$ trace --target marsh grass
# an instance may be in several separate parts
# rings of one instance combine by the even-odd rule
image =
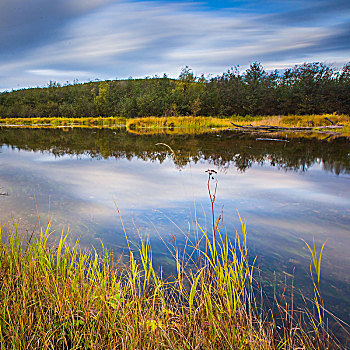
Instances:
[[[67,236],[62,234],[58,242],[50,244],[50,224],[36,236],[26,240],[19,236],[17,225],[8,235],[1,231],[0,270],[0,349],[234,349],[325,349],[338,348],[324,322],[323,306],[318,289],[315,295],[319,311],[315,315],[309,311],[301,313],[291,309],[283,301],[277,302],[276,312],[261,307],[259,287],[254,280],[254,268],[248,257],[245,224],[241,221],[243,232],[230,242],[219,219],[214,224],[212,234],[200,229],[205,248],[198,242],[190,246],[191,253],[187,255],[174,244],[173,251],[175,273],[169,277],[163,277],[162,269],[155,271],[149,239],[141,237],[138,250],[130,249],[126,257],[117,259],[102,246],[101,255],[94,250],[82,251],[77,241],[74,245],[67,243]],[[321,257],[315,253],[317,278],[319,281],[319,269]]]
[[[280,121],[281,125],[305,126],[317,127],[318,126],[330,126],[333,124],[329,120],[336,124],[342,125],[350,123],[350,117],[346,115],[330,114],[325,114],[323,115],[314,115],[292,116],[286,116],[280,117]]]
[[[313,127],[328,126],[333,125],[326,118],[330,119],[333,123],[344,125],[344,128],[335,130],[338,136],[350,136],[350,117],[346,115],[328,114],[323,115],[314,115],[266,116],[242,116],[236,115],[229,118],[192,116],[165,117],[151,117],[137,118],[111,117],[67,118],[6,118],[0,119],[0,126],[30,127],[39,128],[74,127],[88,128],[92,127],[101,128],[110,128],[126,126],[127,131],[134,134],[146,135],[157,134],[201,134],[226,129],[232,128],[231,122],[241,125],[251,125],[255,126],[262,125],[293,127]]]
[[[339,136],[349,136],[350,121],[350,117],[345,115],[327,114],[323,115],[305,115],[301,116],[297,115],[285,116],[270,116],[266,117],[260,116],[233,116],[229,118],[199,117],[153,117],[128,119],[126,123],[127,130],[132,133],[141,134],[155,134],[159,133],[174,134],[198,134],[202,133],[213,132],[224,129],[232,128],[232,123],[240,125],[252,125],[254,126],[263,125],[291,127],[310,127],[331,126],[332,124],[326,119],[330,119],[334,123],[344,125],[343,129],[337,129],[335,133]],[[319,133],[319,130],[315,130],[314,133]]]
[[[40,117],[36,118],[6,118],[0,119],[0,125],[30,126],[41,127],[76,126],[92,126],[111,127],[116,126],[125,125],[126,121],[126,118],[120,117],[98,117],[64,118],[65,117],[59,118],[55,117],[53,118]]]
[[[127,129],[128,133],[138,135],[201,135],[211,133],[216,133],[219,131],[223,131],[227,129],[227,127],[217,127],[213,128],[197,127],[196,128],[190,127],[184,127],[162,128],[164,127],[156,128],[152,127],[148,128],[144,127],[142,128],[131,129],[129,128]]]
[[[350,128],[350,117],[346,115],[330,114],[325,114],[321,115],[303,115],[277,116],[265,117],[259,120],[252,120],[251,125],[255,126],[260,125],[264,125],[286,127],[315,127],[330,126],[333,124],[328,120],[330,120],[335,124],[345,126],[341,129],[337,129],[336,132],[344,136],[350,136],[349,130]]]
[[[202,117],[197,117],[186,116],[182,117],[152,117],[140,118],[128,119],[126,125],[128,129],[133,130],[143,128],[149,128],[153,129],[162,128],[170,128],[168,129],[176,128],[199,129],[207,129],[219,127],[229,127],[231,126],[229,118]]]

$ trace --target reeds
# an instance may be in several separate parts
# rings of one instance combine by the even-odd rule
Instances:
[[[205,243],[202,250],[199,243],[193,245],[186,259],[181,259],[185,254],[174,244],[174,264],[176,272],[172,276],[164,277],[161,269],[155,271],[149,239],[141,238],[139,250],[129,250],[125,261],[121,258],[117,259],[102,246],[102,253],[81,251],[77,242],[73,245],[67,243],[67,236],[62,234],[57,244],[50,245],[50,225],[37,236],[27,241],[18,235],[17,227],[7,235],[0,233],[2,243],[0,253],[0,339],[1,349],[229,349],[300,349],[336,348],[333,340],[326,332],[322,314],[323,304],[318,303],[321,314],[314,317],[311,312],[303,313],[298,322],[296,317],[290,323],[290,310],[278,305],[278,312],[274,313],[259,306],[254,278],[254,268],[248,258],[245,225],[242,221],[242,231],[231,243],[218,220],[211,234],[201,229]],[[316,256],[317,277],[321,258]]]
[[[128,132],[141,135],[150,134],[201,134],[231,128],[232,126],[231,122],[241,125],[263,125],[293,127],[310,127],[331,126],[331,119],[333,123],[344,125],[343,129],[337,129],[337,135],[350,136],[350,117],[346,115],[328,114],[322,115],[314,115],[266,116],[241,116],[237,115],[229,118],[209,117],[193,117],[189,116],[167,117],[126,118],[120,117],[92,117],[70,118],[6,118],[0,119],[0,126],[32,127],[39,128],[78,127],[93,127],[110,128],[126,126]]]
[[[28,126],[41,127],[49,127],[70,126],[74,127],[81,126],[98,126],[105,127],[124,126],[126,122],[126,118],[120,117],[83,117],[77,118],[51,117],[38,117],[36,118],[6,118],[0,119],[0,125]]]
[[[350,117],[346,115],[330,114],[323,114],[321,115],[300,115],[278,116],[268,116],[263,118],[259,120],[253,120],[252,125],[264,124],[274,126],[299,127],[311,127],[328,126],[332,125],[331,121],[335,124],[340,124],[344,125],[346,124],[350,124]]]
[[[164,128],[172,129],[177,128],[200,129],[207,130],[211,128],[224,127],[229,127],[231,126],[229,118],[202,117],[193,117],[189,116],[187,117],[154,117],[140,118],[128,119],[126,125],[127,129],[134,130],[145,128],[149,128],[153,129]]]
[[[222,129],[227,129],[232,127],[231,123],[242,125],[263,125],[293,127],[311,127],[330,126],[332,123],[344,125],[343,129],[337,129],[337,135],[349,136],[350,117],[345,115],[328,114],[322,115],[305,115],[301,116],[297,115],[285,116],[269,116],[265,117],[261,116],[233,116],[229,118],[199,117],[152,117],[128,119],[126,123],[127,130],[132,133],[143,134],[153,134],[157,133],[176,134],[194,134],[205,133]]]

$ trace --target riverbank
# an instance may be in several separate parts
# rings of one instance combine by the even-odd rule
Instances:
[[[51,242],[49,225],[38,237],[18,237],[17,228],[6,237],[2,232],[0,256],[0,337],[3,348],[62,349],[90,348],[99,349],[114,348],[139,349],[297,349],[339,348],[327,329],[318,284],[319,270],[315,270],[315,296],[314,305],[319,312],[295,310],[282,299],[273,301],[273,306],[267,309],[261,305],[259,287],[254,278],[253,262],[248,259],[246,241],[245,224],[242,223],[242,234],[231,244],[216,226],[214,230],[217,240],[213,240],[207,233],[202,231],[206,246],[204,251],[196,243],[190,256],[178,250],[174,237],[173,252],[175,272],[171,277],[163,276],[161,270],[154,270],[150,242],[141,238],[139,249],[117,259],[102,246],[101,253],[81,251],[77,243],[71,245],[67,243],[67,236],[62,235],[58,242]],[[313,249],[314,258],[313,263],[317,265],[321,258]]]
[[[184,129],[194,133],[207,132],[211,130],[215,131],[230,128],[240,129],[240,126],[249,126],[243,131],[250,132],[249,127],[255,127],[250,131],[259,132],[272,132],[267,130],[266,126],[292,128],[302,128],[297,132],[316,133],[325,133],[335,136],[350,136],[350,116],[331,114],[333,115],[326,114],[322,115],[305,115],[262,117],[263,116],[247,117],[236,116],[229,118],[195,117],[167,117],[153,118],[155,117],[127,119],[126,126],[128,131],[136,133],[155,133],[161,130],[173,130],[178,129],[177,133]],[[290,132],[293,130],[285,130],[284,131]],[[259,126],[263,126],[260,131]],[[273,130],[277,132],[282,130]]]
[[[327,114],[322,115],[309,115],[275,116],[263,117],[261,116],[249,117],[234,116],[229,118],[209,117],[156,117],[134,118],[112,117],[78,118],[8,118],[0,119],[0,126],[13,127],[57,128],[58,127],[101,127],[112,128],[125,127],[129,132],[137,134],[153,134],[163,132],[171,134],[197,134],[233,128],[238,128],[232,124],[243,126],[247,125],[257,127],[262,125],[267,126],[297,128],[295,127],[308,128],[304,133],[321,133],[336,136],[345,136],[350,137],[350,117],[345,115]],[[340,127],[333,128],[335,124]],[[250,131],[246,128],[245,132]]]
[[[0,125],[11,127],[11,126],[38,127],[80,127],[95,127],[99,126],[112,127],[125,126],[127,119],[122,117],[98,117],[64,118],[65,117],[60,118],[54,117],[55,118],[45,117],[40,117],[36,118],[4,118],[0,119]]]

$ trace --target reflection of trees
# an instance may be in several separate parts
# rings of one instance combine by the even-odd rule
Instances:
[[[304,139],[298,138],[290,139],[289,143],[262,141],[256,141],[256,135],[250,135],[229,131],[222,132],[218,135],[214,133],[199,135],[150,135],[144,136],[129,134],[124,130],[100,129],[73,129],[66,131],[59,129],[24,129],[2,128],[0,132],[0,144],[4,144],[24,150],[47,151],[57,156],[61,156],[66,154],[105,158],[109,157],[131,159],[135,157],[147,161],[157,161],[161,163],[168,157],[172,158],[176,166],[183,167],[191,161],[195,163],[204,160],[220,168],[224,169],[230,166],[235,166],[239,171],[244,171],[255,163],[262,164],[267,163],[282,169],[304,171],[314,163],[322,163],[325,170],[331,171],[337,174],[350,172],[350,159],[348,155],[350,147],[350,141],[345,138],[338,138],[332,141],[324,141],[316,139]],[[176,158],[169,149],[155,144],[166,143],[174,150]]]
[[[0,196],[7,196],[8,194],[9,193],[5,193],[1,191],[2,189],[0,186]],[[1,150],[0,152],[1,154]]]

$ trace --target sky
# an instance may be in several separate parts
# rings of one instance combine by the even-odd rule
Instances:
[[[136,78],[166,74],[171,77],[177,77],[183,67],[188,66],[198,75],[217,75],[234,66],[239,66],[242,71],[255,61],[261,62],[266,70],[282,69],[306,62],[323,62],[334,67],[341,67],[350,60],[350,0],[267,0],[237,1],[233,0],[173,1],[162,0],[154,1],[120,0],[0,0],[0,91],[47,85],[51,80],[63,83],[76,81],[83,82],[96,80]]]

